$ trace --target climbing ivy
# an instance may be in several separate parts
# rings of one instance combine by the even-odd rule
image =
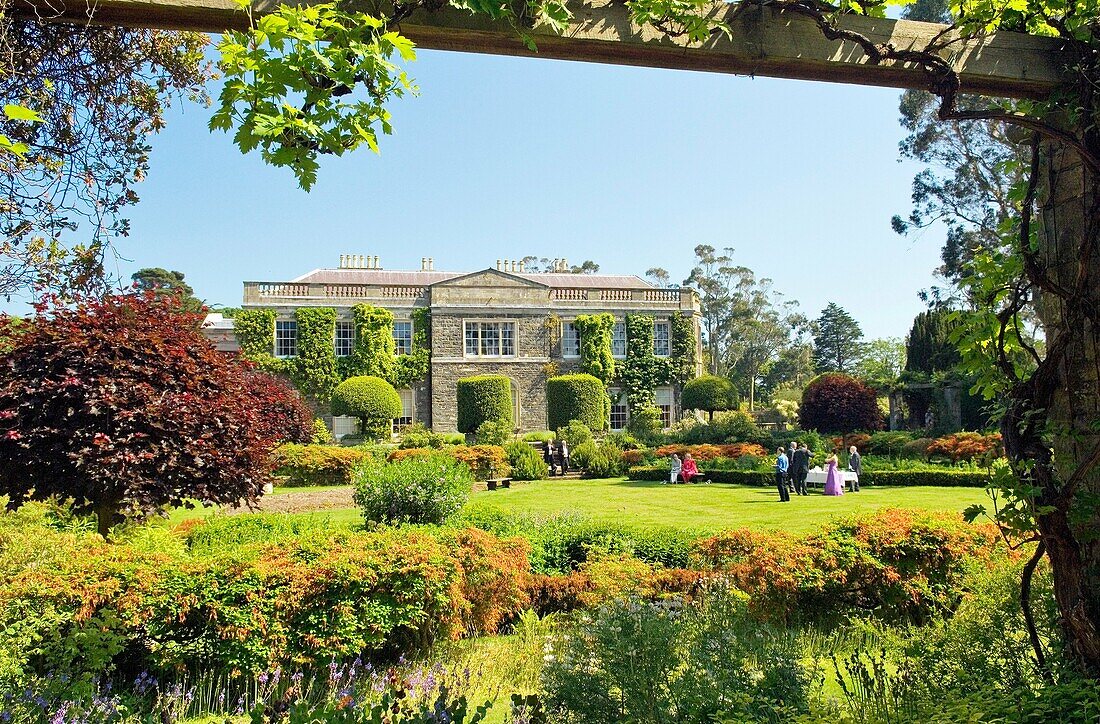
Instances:
[[[654,407],[654,389],[659,386],[671,382],[671,372],[672,368],[669,359],[656,357],[653,351],[654,333],[654,318],[648,315],[628,314],[626,318],[627,340],[627,357],[619,367],[619,378],[626,391],[629,408],[632,418],[636,413],[644,415],[650,414],[644,411]]]
[[[329,401],[335,388],[340,381],[337,369],[334,345],[336,310],[328,307],[304,307],[296,309],[295,316],[297,327],[297,355],[293,360],[289,360],[291,377],[300,391],[323,402]]]
[[[271,357],[274,345],[274,329],[276,318],[276,311],[269,309],[246,309],[240,311],[234,319],[234,330],[242,356],[256,362],[265,357]]]
[[[675,314],[670,317],[671,331],[671,374],[673,381],[681,385],[696,377],[698,368],[697,348],[694,325],[692,319],[681,314]]]
[[[597,378],[605,385],[611,381],[615,372],[615,361],[613,356],[612,343],[613,330],[615,322],[613,315],[605,312],[591,315],[581,315],[575,318],[573,323],[580,335],[581,346],[580,365],[582,372]]]
[[[395,360],[392,384],[399,389],[411,387],[415,383],[424,381],[427,377],[430,363],[430,310],[426,308],[417,308],[411,314],[413,329],[412,348],[411,353],[399,356]]]
[[[393,314],[389,310],[367,304],[360,304],[353,307],[352,312],[355,329],[355,341],[351,354],[343,359],[341,374],[344,378],[355,376],[376,376],[392,383],[394,378],[395,358],[396,354],[393,336]]]

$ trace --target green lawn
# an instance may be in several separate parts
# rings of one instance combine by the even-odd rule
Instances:
[[[794,532],[808,532],[835,516],[892,507],[960,512],[969,505],[987,501],[983,490],[970,488],[906,487],[865,487],[860,493],[829,498],[816,491],[805,497],[793,496],[789,503],[780,503],[775,489],[716,484],[683,486],[613,479],[568,481],[550,480],[516,484],[514,488],[476,492],[471,498],[467,508],[493,508],[508,512],[547,515],[568,511],[577,512],[594,519],[645,525],[664,525],[710,531],[742,527],[782,529]],[[340,525],[357,525],[363,520],[355,507],[294,514],[324,518]],[[169,518],[172,523],[213,514],[213,508],[198,508],[194,510],[176,509]],[[276,489],[277,495],[331,489],[325,488]]]
[[[816,491],[805,497],[793,496],[789,503],[779,503],[776,489],[755,488],[733,485],[663,485],[659,483],[610,479],[606,480],[540,481],[502,490],[478,492],[471,499],[469,507],[494,508],[507,512],[549,514],[569,510],[596,519],[635,523],[639,525],[667,525],[711,531],[741,527],[783,529],[795,532],[810,531],[834,516],[888,507],[914,508],[960,512],[969,505],[986,501],[985,491],[973,488],[901,487],[865,487],[858,493],[829,498]]]

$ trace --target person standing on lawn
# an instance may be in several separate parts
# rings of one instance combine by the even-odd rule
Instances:
[[[856,446],[852,445],[849,450],[848,470],[856,474],[857,479],[852,481],[852,486],[853,492],[860,492],[860,487],[858,477],[862,474],[861,457]]]
[[[777,456],[775,464],[775,478],[780,497],[780,502],[789,502],[790,499],[787,484],[787,478],[789,470],[789,461],[783,447],[780,446],[777,450]]]
[[[796,494],[804,496],[807,495],[806,482],[810,464],[810,454],[805,443],[801,443],[795,452],[793,458],[790,462],[791,466],[791,477]]]

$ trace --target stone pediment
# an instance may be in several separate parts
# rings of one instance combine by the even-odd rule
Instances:
[[[445,288],[497,288],[538,289],[543,290],[550,289],[548,285],[537,282],[509,273],[489,268],[432,284],[432,289]]]

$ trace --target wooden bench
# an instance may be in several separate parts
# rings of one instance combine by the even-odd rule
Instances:
[[[486,481],[487,489],[491,491],[496,490],[499,485],[504,488],[510,488],[510,484],[513,478],[496,478],[494,479],[490,479]]]

